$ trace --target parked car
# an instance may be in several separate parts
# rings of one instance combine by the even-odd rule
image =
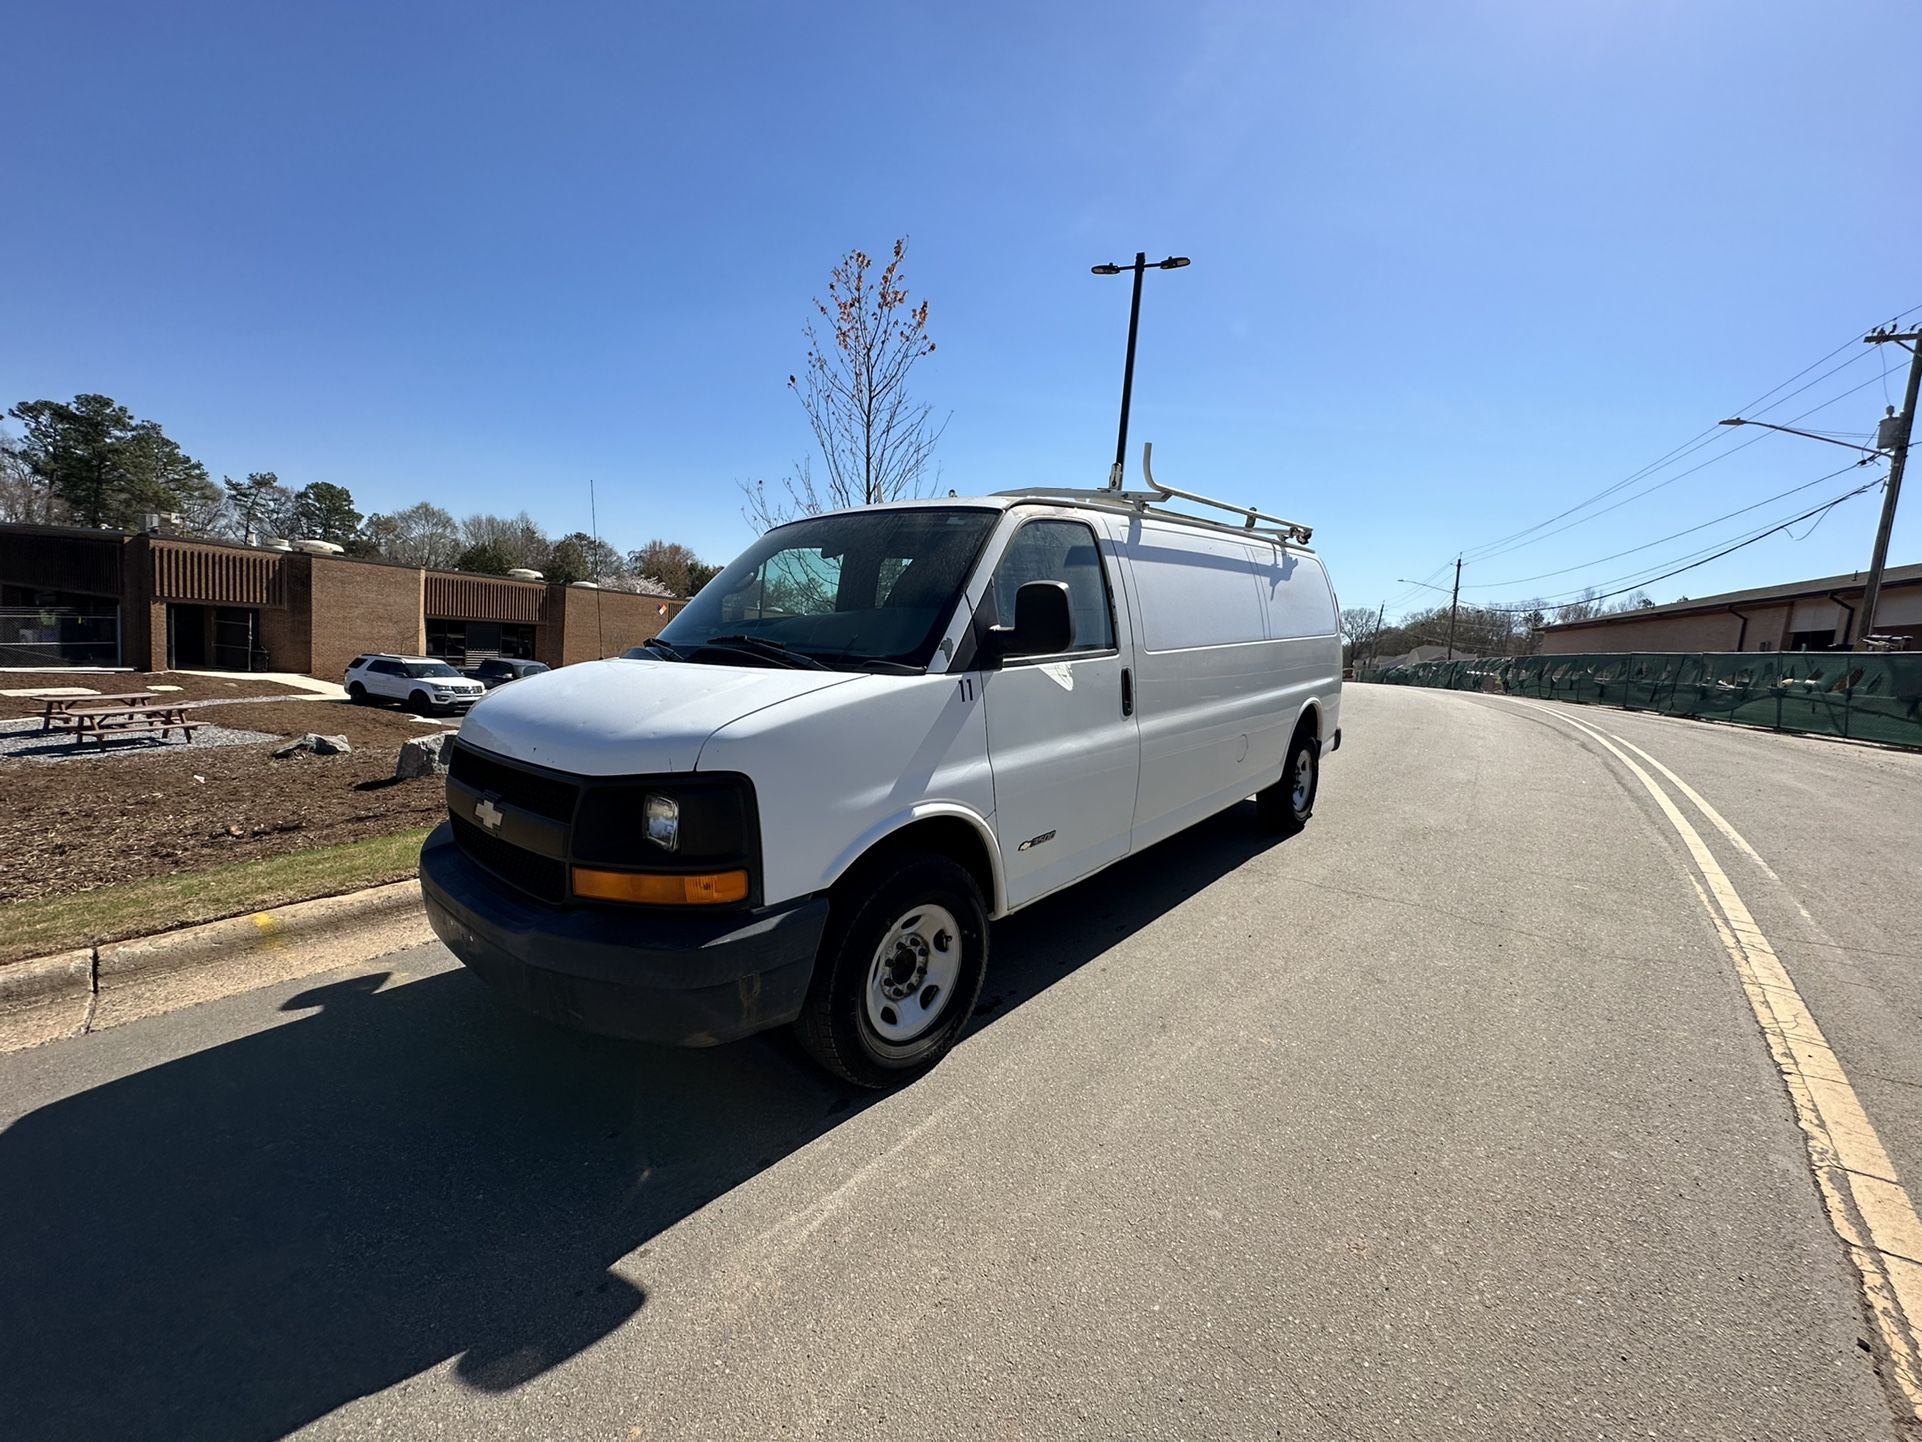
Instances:
[[[361,705],[393,700],[422,715],[437,711],[463,711],[487,693],[484,684],[464,677],[444,660],[386,654],[358,655],[346,668],[345,683],[350,700]]]
[[[1059,492],[899,503],[805,518],[770,531],[711,582],[653,639],[618,659],[571,666],[504,689],[466,720],[450,761],[449,818],[424,844],[420,874],[431,924],[457,958],[526,1009],[581,1030],[703,1046],[792,1022],[815,1059],[858,1084],[888,1086],[931,1066],[963,1032],[984,981],[991,923],[1253,795],[1261,826],[1296,833],[1313,811],[1322,755],[1340,746],[1341,661],[1335,596],[1303,527],[1238,510],[1233,524],[1188,517],[1116,492]]]
[[[462,668],[462,674],[471,679],[480,681],[486,689],[491,690],[509,682],[549,671],[550,667],[538,661],[497,657],[484,660],[474,666]]]

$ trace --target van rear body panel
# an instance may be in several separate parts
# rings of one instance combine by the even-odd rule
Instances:
[[[1156,520],[1115,523],[1122,533],[1118,548],[1128,567],[1141,644],[1137,651],[1141,766],[1133,846],[1148,846],[1278,780],[1286,748],[1304,711],[1339,688],[1339,645],[1329,588],[1315,557],[1261,540],[1245,541]]]

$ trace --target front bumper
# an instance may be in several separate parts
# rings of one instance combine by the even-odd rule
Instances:
[[[438,937],[459,960],[520,1007],[550,1021],[593,1033],[688,1047],[714,1045],[784,1024],[800,1014],[828,910],[824,896],[754,911],[684,916],[596,907],[554,907],[518,893],[467,857],[444,822],[428,838],[421,853],[420,880],[428,917]]]

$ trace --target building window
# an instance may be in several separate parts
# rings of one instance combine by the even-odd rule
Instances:
[[[1835,631],[1833,627],[1790,632],[1785,649],[1794,650],[1821,651],[1832,649],[1835,643]]]
[[[427,653],[458,666],[472,664],[488,658],[533,659],[535,651],[535,629],[534,625],[450,619],[429,617],[426,623]]]
[[[116,601],[89,595],[46,590],[22,585],[0,585],[0,666],[31,668],[62,665],[117,666],[121,662],[119,642],[119,606]]]

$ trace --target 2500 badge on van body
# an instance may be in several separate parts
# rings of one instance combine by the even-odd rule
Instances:
[[[858,1083],[887,1086],[934,1064],[965,1028],[989,963],[989,923],[1254,794],[1263,824],[1290,833],[1310,818],[1322,753],[1339,745],[1340,657],[1335,598],[1305,528],[1237,508],[1239,525],[1175,514],[1157,503],[1183,492],[1039,492],[873,506],[799,520],[771,531],[716,577],[655,639],[622,657],[533,676],[489,695],[464,721],[449,768],[449,819],[424,844],[420,876],[432,925],[458,959],[529,1011],[584,1030],[669,1043],[710,1045],[790,1022],[820,1062]]]

